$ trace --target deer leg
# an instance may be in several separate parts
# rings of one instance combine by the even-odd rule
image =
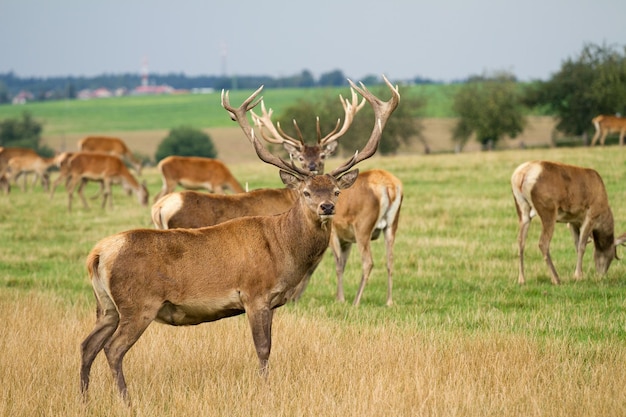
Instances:
[[[336,299],[340,302],[344,302],[345,298],[343,286],[343,276],[347,260],[351,250],[352,244],[349,242],[341,242],[334,230],[331,234],[330,245],[335,259],[337,282],[337,286]]]
[[[392,299],[393,275],[393,248],[395,240],[395,234],[396,230],[391,227],[387,227],[384,231],[384,235],[386,246],[387,278],[388,276],[387,285],[387,300],[386,305],[390,307],[393,303]]]
[[[103,186],[104,190],[103,195],[103,200],[101,208],[104,209],[106,205],[107,199],[108,198],[110,210],[111,209],[113,208],[112,196],[111,181],[107,179],[106,178],[103,182]]]
[[[598,128],[595,133],[592,139],[590,147],[591,146],[593,147],[596,143],[599,137],[600,137],[601,132]]]
[[[271,333],[273,314],[273,310],[268,306],[264,306],[259,309],[246,309],[255,347],[259,361],[259,373],[266,379],[268,375],[268,363],[271,350]]]
[[[121,317],[116,330],[105,345],[104,349],[106,357],[121,396],[127,403],[129,401],[127,387],[123,371],[123,359],[125,355],[143,333],[156,316],[156,312],[152,315],[144,314],[139,314]]]
[[[361,242],[357,242],[361,254],[362,266],[362,275],[361,280],[354,303],[355,307],[359,305],[364,289],[366,284],[369,279],[370,274],[373,267],[373,262],[371,252],[370,242],[369,238]]]
[[[588,241],[591,234],[591,230],[589,226],[589,222],[585,221],[579,231],[579,238],[576,249],[577,255],[577,262],[575,271],[574,275],[574,279],[578,280],[582,279],[583,275],[582,267],[584,254],[586,247]]]
[[[551,274],[551,279],[552,283],[556,285],[560,283],[559,277],[551,258],[549,248],[550,242],[554,231],[555,221],[554,216],[544,216],[542,219],[542,230],[539,241],[539,247],[548,266]]]
[[[85,185],[87,182],[87,180],[81,177],[77,192],[83,203],[84,208],[88,209],[89,207],[85,197],[83,193],[83,189]]]
[[[81,344],[81,369],[80,373],[81,385],[81,391],[84,395],[88,390],[91,366],[97,355],[103,348],[106,343],[110,340],[111,336],[118,327],[119,317],[115,308],[107,309],[105,313],[101,314],[100,306],[98,306],[98,318],[94,329]]]

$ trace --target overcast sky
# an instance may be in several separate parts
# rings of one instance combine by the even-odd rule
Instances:
[[[351,78],[385,74],[392,79],[408,79],[419,76],[441,81],[449,81],[501,70],[512,72],[519,80],[546,79],[559,70],[564,59],[577,56],[586,43],[624,46],[626,42],[626,0],[530,0],[508,1],[484,0],[343,0],[257,0],[0,0],[0,73],[12,71],[19,76],[92,76],[101,74],[140,73],[145,62],[150,73],[184,73],[188,75],[246,75],[291,76],[308,69],[315,76],[338,69]]]

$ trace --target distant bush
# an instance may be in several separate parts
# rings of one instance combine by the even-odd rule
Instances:
[[[171,130],[168,135],[159,145],[155,154],[155,159],[157,163],[164,158],[171,155],[186,156],[196,156],[214,158],[218,156],[213,142],[209,135],[200,130],[185,126],[181,126]]]
[[[49,157],[53,155],[54,151],[48,147],[41,144],[41,133],[43,129],[42,124],[36,121],[29,112],[23,112],[21,118],[8,118],[0,121],[0,146],[5,147],[12,147],[29,148],[34,150],[41,155]]]

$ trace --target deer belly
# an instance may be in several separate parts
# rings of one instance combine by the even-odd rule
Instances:
[[[224,318],[242,314],[245,312],[239,300],[236,302],[220,300],[208,300],[201,302],[180,304],[176,304],[166,301],[157,314],[155,321],[162,323],[176,326],[187,325],[194,325],[206,322],[216,321]]]

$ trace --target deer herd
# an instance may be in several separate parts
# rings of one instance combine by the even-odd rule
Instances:
[[[385,242],[387,275],[387,305],[392,306],[393,249],[403,198],[403,183],[387,170],[373,169],[362,172],[352,168],[376,153],[385,125],[401,100],[398,88],[382,77],[392,96],[387,102],[373,95],[363,84],[350,83],[351,99],[339,98],[345,113],[333,130],[323,135],[317,118],[317,141],[308,146],[296,122],[292,121],[298,138],[286,134],[266,107],[259,88],[238,107],[231,106],[228,92],[222,92],[221,104],[232,120],[236,122],[262,162],[277,167],[284,188],[245,190],[222,161],[199,157],[167,156],[156,165],[163,182],[150,210],[154,229],[134,229],[103,238],[91,249],[86,262],[97,304],[96,326],[81,344],[80,391],[87,393],[92,362],[103,349],[121,398],[129,399],[122,363],[125,355],[152,321],[178,326],[199,324],[246,313],[262,375],[267,375],[271,344],[272,320],[275,308],[300,298],[329,246],[334,256],[337,280],[336,300],[344,301],[343,274],[353,244],[357,245],[361,258],[361,280],[353,305],[359,305],[373,267],[370,243],[382,235]],[[603,275],[617,256],[616,246],[626,243],[626,233],[615,236],[613,218],[602,177],[593,169],[542,160],[525,162],[513,170],[511,187],[519,222],[518,244],[519,284],[525,284],[524,250],[531,219],[538,216],[542,224],[539,246],[554,285],[561,282],[550,256],[550,242],[557,222],[568,223],[577,256],[574,279],[581,279],[583,256],[587,243],[593,240],[596,271]],[[78,141],[78,150],[44,158],[31,149],[0,147],[0,185],[8,195],[11,184],[23,176],[22,191],[27,189],[26,175],[33,174],[32,189],[39,181],[52,199],[59,184],[66,185],[70,213],[75,189],[85,208],[89,207],[82,190],[88,181],[99,182],[103,208],[112,206],[112,185],[120,184],[128,194],[134,193],[140,204],[147,206],[149,198],[146,180],[140,182],[127,166],[141,177],[142,164],[120,138],[91,136]],[[338,140],[348,131],[357,113],[369,102],[374,114],[374,125],[365,146],[329,173],[325,173],[325,161],[336,151]],[[608,133],[618,133],[621,146],[626,132],[626,118],[600,115],[591,121],[597,130],[590,145],[603,144]],[[289,157],[287,161],[271,153],[260,139],[270,144],[281,144]],[[59,177],[51,184],[50,171],[56,169]],[[187,190],[175,192],[177,185]]]

